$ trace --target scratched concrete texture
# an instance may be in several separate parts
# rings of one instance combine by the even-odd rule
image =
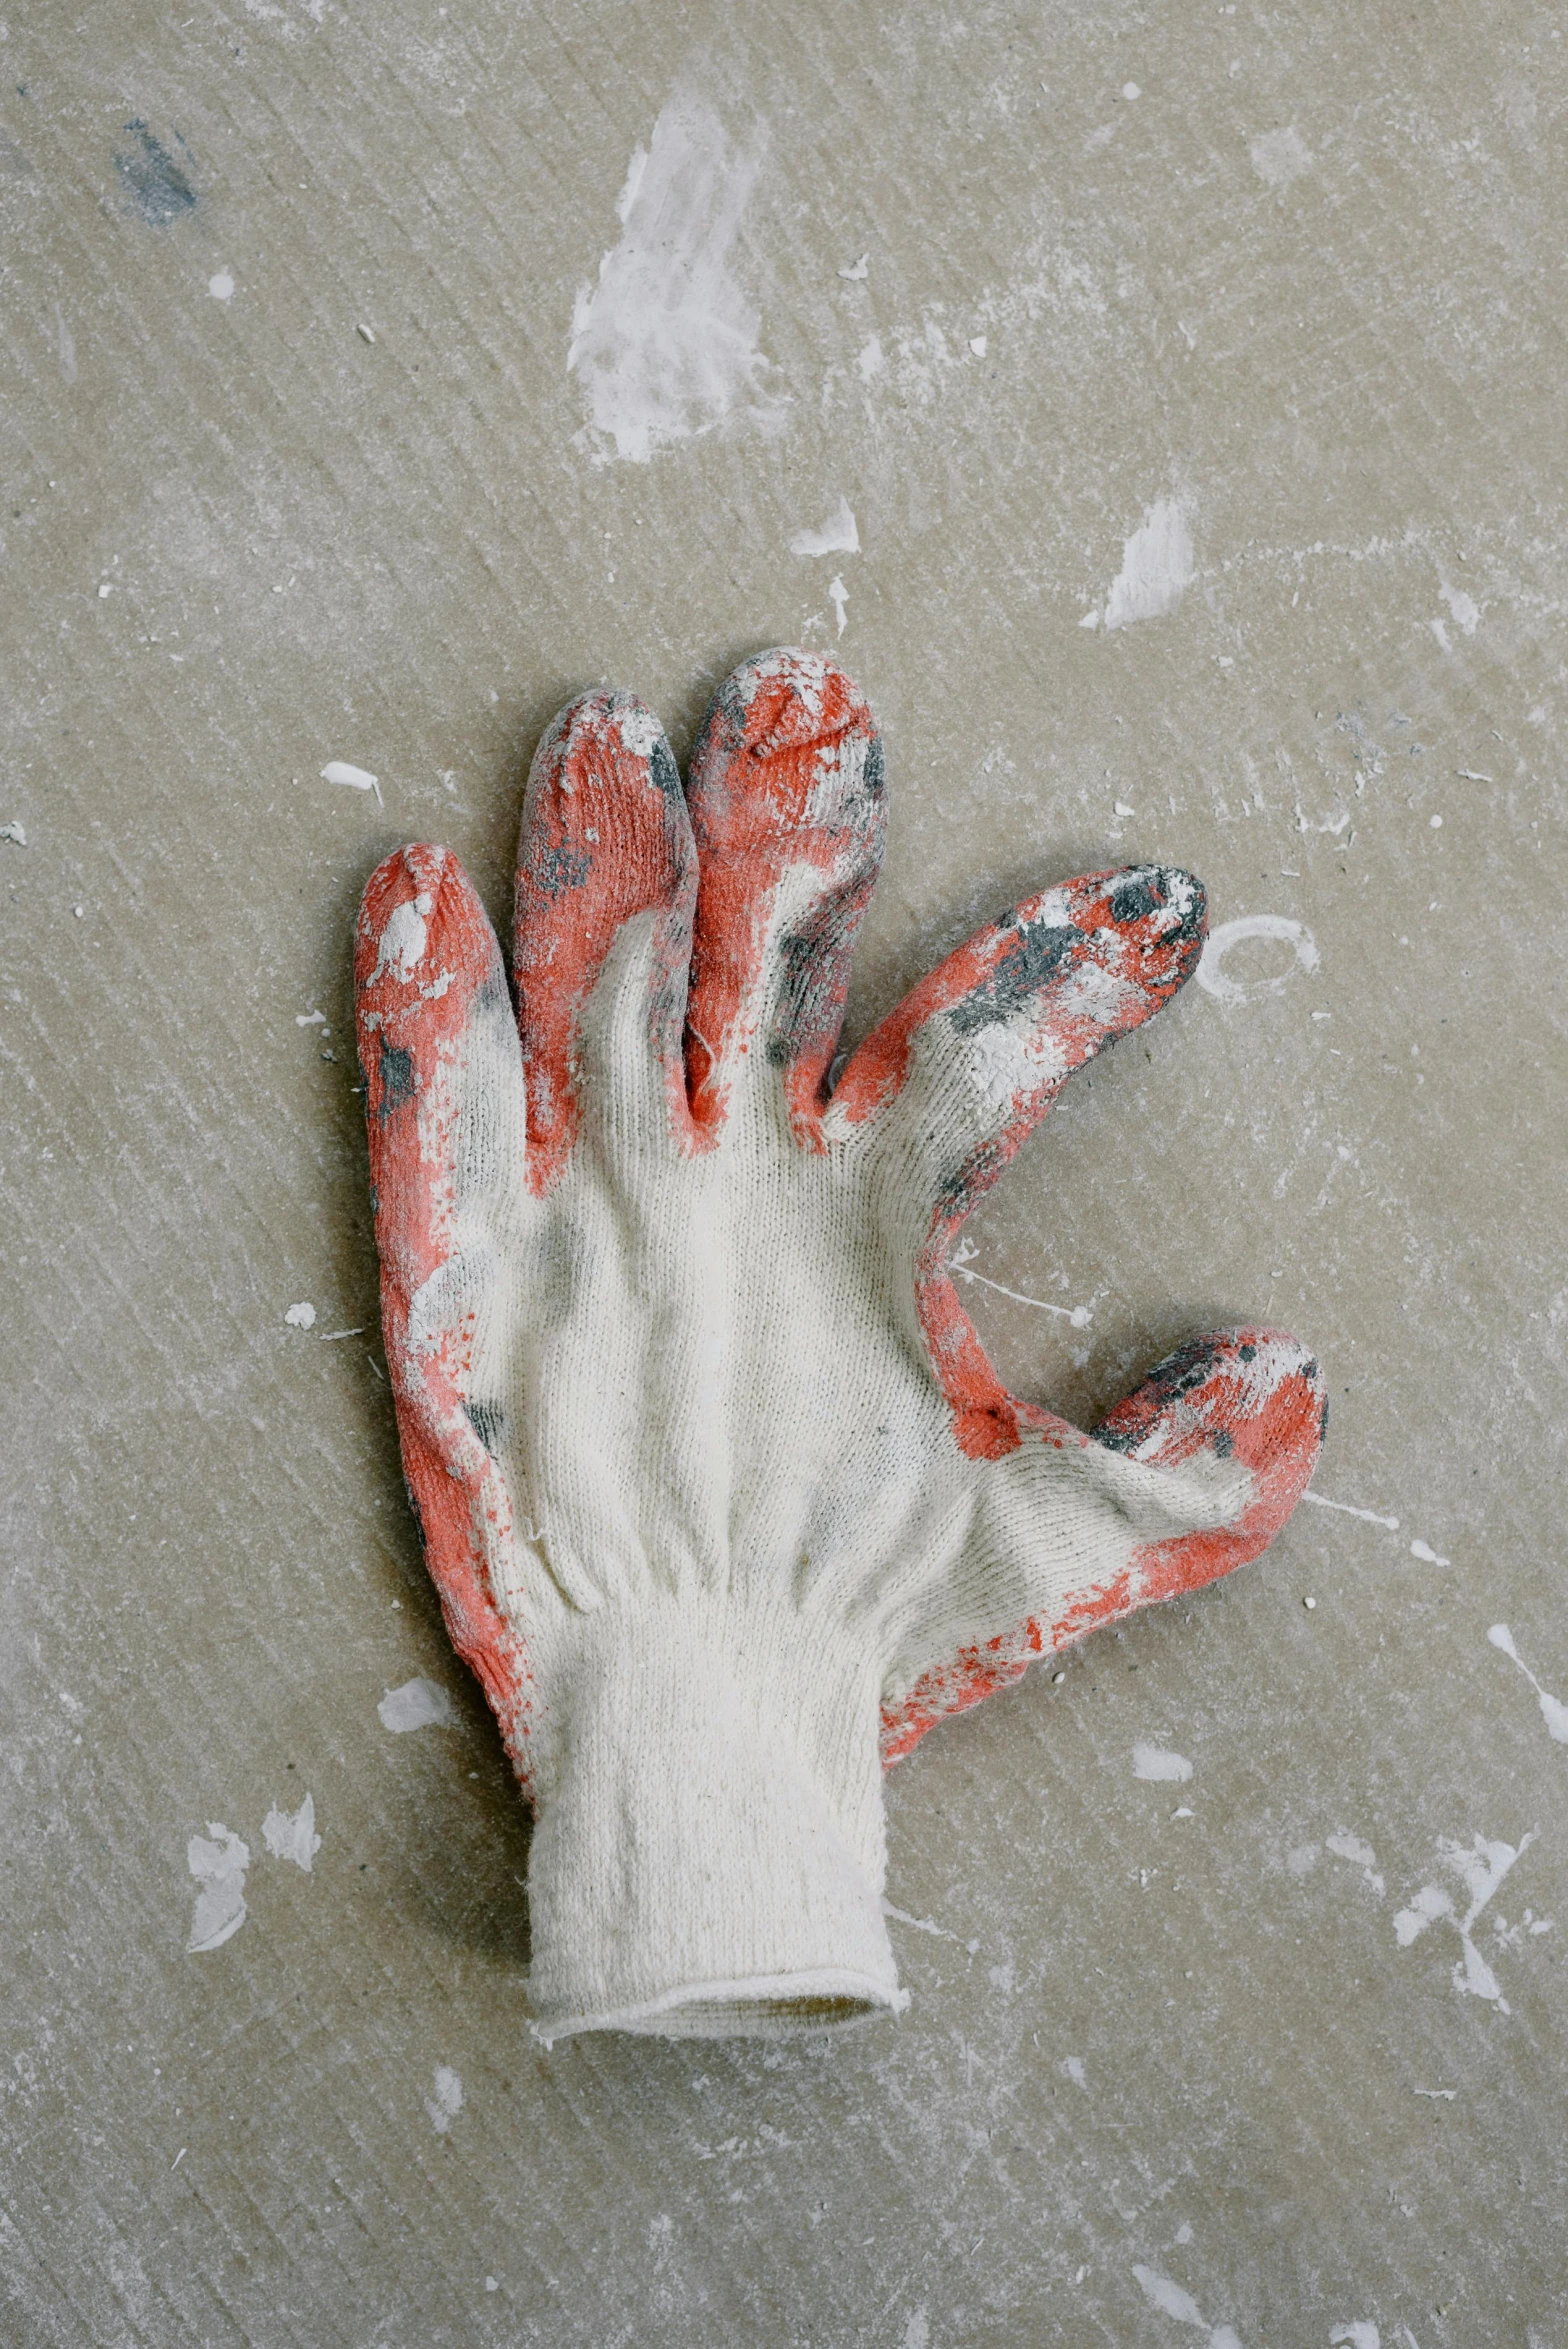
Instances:
[[[1540,5],[707,5],[307,0],[21,0],[0,40],[6,714],[0,769],[5,1300],[0,2337],[22,2349],[862,2349],[1115,2343],[1118,2349],[1560,2349],[1568,2340],[1568,1824],[1562,986],[1568,66],[1559,11]],[[1263,1562],[1085,1647],[932,1737],[889,1781],[892,1930],[913,2003],[901,2021],[791,2044],[529,2039],[526,1821],[479,1697],[447,1648],[403,1496],[383,1362],[348,988],[351,911],[372,864],[408,837],[451,843],[500,914],[527,758],[550,713],[601,679],[644,693],[683,754],[712,685],[742,653],[778,640],[833,646],[868,690],[886,733],[892,834],[850,1004],[854,1035],[975,924],[1044,881],[1143,857],[1196,869],[1230,938],[1168,1014],[1078,1080],[971,1227],[965,1298],[1017,1386],[1087,1422],[1183,1335],[1266,1316],[1319,1349],[1334,1407],[1315,1495]],[[377,1706],[418,1678],[445,1692],[451,1719],[389,1731]],[[1190,1776],[1138,1776],[1136,1747],[1182,1757]]]

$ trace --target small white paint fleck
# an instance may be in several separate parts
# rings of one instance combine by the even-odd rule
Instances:
[[[1223,967],[1227,955],[1244,941],[1252,939],[1276,940],[1291,947],[1298,970],[1310,974],[1319,969],[1321,958],[1312,934],[1301,922],[1271,913],[1233,919],[1209,934],[1196,972],[1199,983],[1209,994],[1226,1003],[1239,1004],[1262,995],[1279,992],[1290,980],[1290,969],[1265,979],[1244,983],[1229,976]]]
[[[464,2099],[461,2079],[455,2071],[445,2065],[434,2068],[434,2096],[425,2099],[425,2109],[437,2133],[445,2135],[449,2130],[452,2121],[463,2107]]]
[[[794,533],[789,540],[790,551],[796,555],[812,557],[835,553],[857,553],[860,547],[856,518],[846,499],[841,495],[835,512],[829,515],[818,529],[802,529]]]
[[[455,1725],[457,1717],[449,1695],[443,1687],[424,1676],[416,1676],[395,1689],[386,1690],[376,1710],[384,1728],[395,1733],[406,1733],[431,1725]]]
[[[379,803],[382,797],[377,776],[349,762],[332,759],[320,770],[321,778],[331,784],[351,788],[361,792],[375,792]]]
[[[1101,616],[1097,608],[1085,612],[1081,617],[1078,623],[1080,628],[1094,630],[1099,627]]]
[[[1300,1497],[1307,1502],[1372,1523],[1396,1532],[1400,1529],[1400,1520],[1394,1516],[1385,1515],[1363,1508],[1334,1501],[1313,1491],[1309,1490]]]
[[[1210,2326],[1191,2294],[1172,2280],[1144,2265],[1134,2264],[1132,2272],[1152,2307],[1180,2322],[1203,2331],[1207,2336],[1209,2349],[1240,2349],[1238,2337],[1229,2325]]]
[[[988,337],[983,334],[969,339],[968,348],[973,355],[979,358],[983,358],[987,355],[988,345]]]
[[[1068,2057],[1062,2061],[1060,2068],[1064,2075],[1087,2092],[1086,2068],[1083,2060],[1076,2057]]]
[[[1193,544],[1183,503],[1174,498],[1161,498],[1146,508],[1141,524],[1125,541],[1121,568],[1110,589],[1103,617],[1107,632],[1170,612],[1195,577]]]
[[[319,1009],[314,1009],[308,1013],[295,1016],[296,1026],[303,1027],[319,1026],[326,1029],[326,1015]]]
[[[187,1846],[188,1871],[201,1886],[196,1899],[186,1947],[189,1954],[203,1954],[216,1950],[238,1931],[248,1914],[243,1890],[251,1856],[248,1846],[222,1823],[209,1823],[207,1837],[190,1836]]]
[[[292,1305],[285,1311],[284,1320],[286,1325],[302,1329],[310,1329],[317,1319],[317,1311],[313,1303],[307,1300]]]
[[[1133,1748],[1133,1775],[1139,1780],[1157,1783],[1184,1783],[1193,1777],[1193,1764],[1188,1758],[1174,1751],[1139,1741]]]
[[[1331,2349],[1340,2349],[1340,2345],[1345,2345],[1345,2349],[1380,2349],[1380,2336],[1377,2324],[1362,2319],[1337,2327],[1330,2335]]]
[[[884,370],[885,358],[879,336],[872,335],[857,354],[856,367],[863,383],[868,385]]]
[[[1177,2231],[1173,2239],[1174,2246],[1184,2246],[1191,2243],[1194,2238],[1194,2230],[1189,2222],[1184,2222]]]
[[[500,2289],[498,2279],[488,2274],[484,2280],[484,2287],[487,2292],[496,2292]]]
[[[212,298],[224,303],[230,301],[235,291],[235,280],[231,272],[226,268],[220,270],[209,277],[207,290]]]
[[[853,265],[838,268],[837,274],[842,279],[850,281],[863,281],[868,277],[869,257],[868,253],[863,253]]]
[[[373,330],[368,324],[361,322],[356,324],[356,333],[368,346],[375,346],[377,338]]]
[[[1117,799],[1113,804],[1113,812],[1116,817],[1125,819],[1134,817],[1137,811],[1131,806]]]
[[[848,594],[841,576],[836,575],[827,590],[835,609],[837,624],[837,636],[842,637],[847,623],[847,614]]]
[[[1429,829],[1442,829],[1444,819],[1440,813],[1434,813],[1429,819]]]
[[[263,1824],[263,1836],[269,1854],[279,1860],[291,1860],[307,1873],[312,1871],[314,1855],[321,1847],[322,1837],[315,1832],[313,1797],[307,1791],[297,1811],[291,1814],[276,1805],[270,1808]]]
[[[1299,131],[1292,125],[1255,136],[1249,143],[1249,155],[1254,169],[1267,185],[1282,189],[1312,169],[1313,159]]]
[[[1141,95],[1140,86],[1134,81],[1130,80],[1123,84],[1121,94],[1124,100],[1129,102],[1136,101]]]
[[[27,834],[22,821],[12,819],[0,824],[0,840],[25,848],[27,844]]]
[[[1409,1555],[1424,1563],[1442,1566],[1451,1565],[1451,1560],[1435,1552],[1424,1540],[1416,1539],[1410,1543]]]
[[[113,592],[113,583],[104,582],[99,584],[97,591],[97,595],[100,600],[108,598]]]

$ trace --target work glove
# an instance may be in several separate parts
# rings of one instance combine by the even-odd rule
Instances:
[[[1197,1340],[1172,1357],[1090,1437],[1005,1390],[961,1305],[947,1265],[961,1225],[1076,1068],[1163,1006],[1194,968],[1205,932],[1203,889],[1183,871],[1142,865],[1053,886],[978,931],[893,1010],[830,1083],[854,938],[876,877],[885,827],[884,759],[866,702],[832,659],[783,649],[749,659],[723,685],[701,729],[686,790],[655,717],[630,694],[588,693],[561,712],[536,752],[527,789],[516,885],[515,1014],[494,932],[459,862],[438,846],[407,846],[372,875],[358,920],[356,974],[386,1346],[408,1484],[452,1641],[480,1679],[535,1815],[529,1874],[535,2030],[546,2041],[595,2028],[705,2036],[833,2025],[904,2005],[885,1926],[882,1773],[930,1728],[1088,1630],[1225,1573],[1266,1546],[1311,1477],[1325,1409],[1317,1366],[1291,1337],[1260,1329]]]

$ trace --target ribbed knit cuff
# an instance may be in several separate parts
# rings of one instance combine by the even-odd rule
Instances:
[[[539,1787],[529,1884],[534,1952],[530,1989],[536,2035],[547,2044],[578,2031],[612,2029],[677,2036],[778,2035],[847,2023],[904,2006],[880,1905],[885,1859],[877,1736],[878,1692],[875,1662],[843,1634],[787,1610],[706,1597],[684,1602],[662,1597],[638,1605],[612,1604],[576,1619],[564,1670],[552,1670],[550,1760]]]

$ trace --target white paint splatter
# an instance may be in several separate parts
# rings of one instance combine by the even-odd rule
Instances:
[[[869,254],[864,252],[853,265],[838,268],[837,274],[842,279],[850,281],[863,281],[868,277],[869,263]]]
[[[841,638],[847,623],[847,613],[848,595],[841,576],[835,576],[828,589],[829,596],[835,607],[837,623],[837,633]]]
[[[1249,155],[1254,169],[1268,186],[1283,188],[1312,169],[1313,157],[1295,126],[1286,126],[1254,137],[1249,143]]]
[[[1142,522],[1124,544],[1122,567],[1111,587],[1102,617],[1107,631],[1170,612],[1195,576],[1193,549],[1186,513],[1180,500],[1164,497],[1146,508]]]
[[[1385,1890],[1385,1878],[1378,1872],[1375,1849],[1350,1833],[1338,1832],[1326,1838],[1327,1850],[1361,1868],[1363,1881],[1378,1897],[1382,1897]]]
[[[1399,1531],[1400,1521],[1397,1517],[1385,1515],[1363,1508],[1334,1501],[1313,1491],[1309,1490],[1300,1497],[1305,1501],[1376,1524],[1391,1531]]]
[[[1444,1566],[1452,1564],[1450,1559],[1435,1552],[1425,1541],[1418,1538],[1411,1542],[1409,1552],[1411,1556],[1421,1562],[1433,1565]]]
[[[0,840],[24,848],[28,845],[25,827],[20,820],[11,819],[0,824]]]
[[[434,2068],[434,2096],[425,2099],[425,2109],[437,2133],[445,2135],[449,2130],[452,2121],[463,2107],[464,2099],[461,2079],[455,2071],[444,2065]]]
[[[1451,1924],[1460,1936],[1462,1955],[1452,1968],[1455,1988],[1496,2004],[1503,2015],[1511,2012],[1498,1980],[1476,1945],[1471,1932],[1511,1869],[1535,1839],[1535,1829],[1525,1834],[1517,1847],[1477,1835],[1469,1847],[1454,1838],[1440,1838],[1437,1846],[1439,1861],[1462,1881],[1471,1898],[1463,1917],[1457,1913],[1452,1895],[1440,1884],[1426,1884],[1417,1891],[1409,1907],[1398,1912],[1393,1921],[1398,1945],[1406,1948],[1438,1920]]]
[[[230,302],[235,291],[235,280],[231,272],[225,267],[209,277],[207,289],[211,297],[223,303]]]
[[[1188,1758],[1177,1752],[1139,1741],[1133,1748],[1133,1775],[1140,1780],[1158,1783],[1185,1783],[1193,1777],[1193,1764]]]
[[[187,1847],[188,1870],[201,1886],[196,1899],[186,1949],[191,1954],[215,1951],[238,1931],[248,1914],[243,1890],[251,1856],[248,1846],[222,1823],[209,1823],[207,1837],[190,1836]]]
[[[1550,1733],[1555,1740],[1568,1744],[1568,1706],[1544,1689],[1520,1657],[1507,1624],[1499,1622],[1490,1628],[1487,1635],[1490,1642],[1513,1660],[1535,1690],[1542,1714]]]
[[[326,1027],[326,1015],[319,1009],[314,1009],[308,1013],[295,1016],[296,1025],[301,1028],[315,1026]]]
[[[972,355],[978,358],[983,358],[987,355],[988,345],[988,339],[986,335],[982,334],[969,339],[968,347]]]
[[[1086,2066],[1081,2058],[1069,2057],[1063,2060],[1060,2068],[1064,2075],[1087,2093]]]
[[[929,1935],[957,1942],[959,1937],[930,1919],[921,1919],[892,1905],[884,1899],[881,1904],[881,1913],[886,1917]]]
[[[297,1811],[291,1814],[276,1805],[270,1808],[263,1824],[263,1836],[269,1853],[279,1860],[291,1860],[305,1872],[312,1872],[314,1855],[321,1847],[322,1837],[316,1833],[313,1797],[307,1792]]]
[[[1297,969],[1310,975],[1320,967],[1321,956],[1310,931],[1302,923],[1279,915],[1262,914],[1231,920],[1209,934],[1196,973],[1200,985],[1210,994],[1223,1002],[1239,1004],[1265,994],[1277,993],[1290,981],[1290,969],[1262,980],[1243,983],[1229,976],[1223,967],[1226,956],[1243,941],[1253,939],[1277,940],[1292,947]]]
[[[845,497],[841,495],[836,509],[817,530],[803,529],[793,534],[789,541],[790,551],[796,555],[814,557],[834,553],[855,553],[861,550],[856,519]]]
[[[314,1326],[317,1316],[317,1310],[312,1302],[307,1300],[293,1304],[287,1309],[283,1318],[286,1325],[302,1329],[308,1329]]]
[[[348,762],[335,759],[329,761],[320,771],[321,778],[331,784],[351,788],[361,792],[374,792],[379,803],[384,805],[377,775]]]
[[[1468,637],[1476,633],[1481,615],[1478,605],[1466,590],[1453,588],[1446,580],[1439,580],[1439,591],[1455,622]]]
[[[1380,2334],[1377,2324],[1360,2319],[1338,2327],[1330,2335],[1331,2349],[1340,2349],[1340,2345],[1345,2345],[1345,2349],[1380,2349]]]
[[[617,209],[624,233],[601,261],[597,283],[584,286],[576,298],[567,363],[586,396],[590,421],[576,441],[602,463],[614,458],[647,464],[655,450],[712,430],[736,413],[764,427],[779,422],[782,404],[764,391],[766,362],[757,344],[759,318],[731,272],[731,256],[760,162],[756,152],[737,153],[712,108],[677,92],[657,117],[648,149],[634,152]]]
[[[457,1717],[449,1695],[443,1687],[424,1676],[416,1676],[397,1688],[386,1690],[376,1710],[384,1728],[395,1733],[411,1732],[429,1725],[455,1726]]]
[[[1177,2321],[1206,2332],[1209,2349],[1241,2349],[1238,2337],[1229,2325],[1211,2326],[1191,2295],[1171,2279],[1144,2265],[1134,2264],[1132,2272],[1153,2307]]]

